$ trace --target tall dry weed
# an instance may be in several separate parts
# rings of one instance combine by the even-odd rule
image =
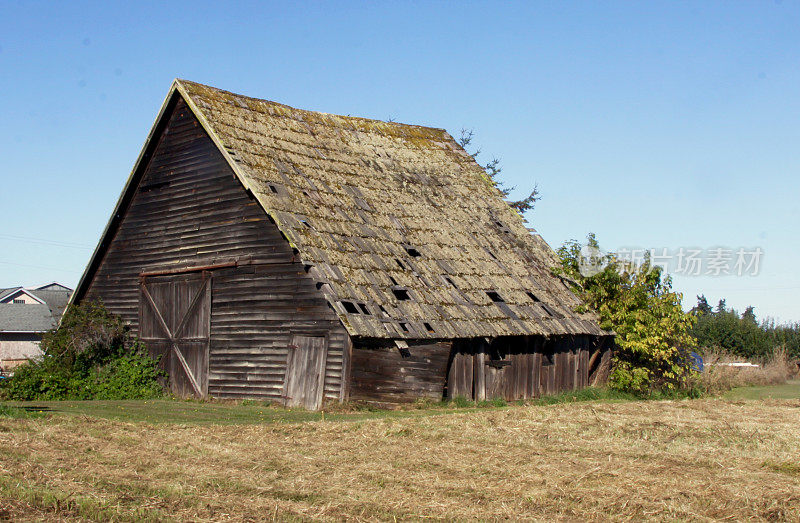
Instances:
[[[710,394],[719,394],[737,387],[773,385],[785,383],[789,379],[797,374],[797,365],[788,354],[784,347],[778,347],[770,358],[751,362],[760,365],[756,367],[734,367],[725,364],[745,361],[745,360],[717,350],[709,350],[703,355],[704,369],[698,379],[698,386]]]

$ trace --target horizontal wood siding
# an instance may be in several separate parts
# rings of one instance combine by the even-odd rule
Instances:
[[[325,383],[325,398],[339,398],[342,390],[342,353],[347,341],[346,332],[276,226],[254,200],[250,198],[210,139],[182,100],[178,99],[132,199],[102,259],[91,278],[85,298],[100,298],[111,311],[120,315],[138,332],[139,274],[166,269],[238,262],[238,266],[214,270],[212,278],[211,335],[208,391],[214,397],[244,397],[282,400],[288,344],[293,333],[326,336],[328,344]]]
[[[212,335],[210,361],[209,392],[214,397],[261,397],[265,399],[282,399],[289,345],[294,334],[326,336],[328,341],[324,396],[331,399],[339,398],[341,386],[342,356],[347,339],[347,335],[306,274],[301,264],[289,263],[246,266],[215,271],[212,290]]]
[[[391,403],[412,401],[425,397],[439,400],[443,398],[446,374],[450,352],[450,343],[435,343],[409,346],[406,357],[395,347],[370,347],[356,343],[353,348],[352,355],[350,399],[360,401],[373,401]]]

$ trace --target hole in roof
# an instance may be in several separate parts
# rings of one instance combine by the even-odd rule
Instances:
[[[408,332],[409,331],[408,326],[408,324],[403,322],[400,322],[399,325],[404,332]]]
[[[535,302],[540,302],[541,300],[536,297],[532,292],[528,291],[525,293]]]
[[[347,301],[343,301],[341,302],[346,311],[347,312],[353,314],[359,314],[359,311],[355,304],[351,302]]]
[[[432,333],[434,333],[435,332],[433,328],[429,323],[425,322],[423,324],[427,331],[427,332]]]
[[[406,250],[409,255],[413,257],[419,257],[422,255],[421,254],[416,248],[412,247],[405,247]]]
[[[362,303],[357,303],[358,306],[365,315],[371,315],[371,313],[367,307],[366,304]]]
[[[270,184],[269,187],[272,193],[278,193],[278,192],[277,188],[273,185]]]
[[[309,228],[313,228],[307,220],[301,220],[301,223],[307,227]]]
[[[458,289],[458,288],[451,278],[447,276],[445,276],[444,279],[451,285],[455,288]]]
[[[404,347],[405,348],[399,348],[398,350],[402,358],[410,358],[411,356],[409,349]]]
[[[396,259],[396,261],[398,265],[401,269],[406,270],[406,268],[402,262],[398,259]]]
[[[308,264],[304,264],[304,270],[307,274],[313,267],[313,265]]]
[[[378,305],[379,308],[384,315],[389,316],[387,311],[386,310],[382,305]]]
[[[546,305],[542,303],[540,303],[541,308],[550,316],[555,318],[556,314],[551,308]]]
[[[397,281],[392,277],[390,275],[389,278],[393,285],[398,285]]]
[[[393,289],[392,291],[396,298],[401,301],[410,300],[410,297],[407,290],[403,289]]]
[[[309,197],[310,196],[308,192],[306,191],[302,191],[302,194],[307,197]]]
[[[486,293],[489,298],[494,302],[504,302],[503,298],[496,292],[494,291],[487,291]]]

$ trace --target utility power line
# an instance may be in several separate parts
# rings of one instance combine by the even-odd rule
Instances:
[[[75,274],[81,274],[83,271],[77,271],[68,269],[53,267],[35,265],[14,263],[12,262],[0,261],[0,264],[22,267],[27,268],[33,268],[50,270],[57,271],[67,272]]]
[[[24,242],[36,244],[46,245],[69,248],[88,250],[94,249],[93,247],[85,244],[44,239],[10,235],[4,234],[0,234],[0,239]]]

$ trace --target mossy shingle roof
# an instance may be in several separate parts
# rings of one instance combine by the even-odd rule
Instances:
[[[605,334],[592,316],[573,311],[580,302],[563,281],[550,272],[558,262],[553,251],[539,235],[528,230],[520,216],[506,204],[482,168],[444,130],[301,110],[272,102],[239,95],[180,79],[175,85],[219,146],[239,177],[292,244],[352,336],[386,338],[449,338],[530,334]]]

